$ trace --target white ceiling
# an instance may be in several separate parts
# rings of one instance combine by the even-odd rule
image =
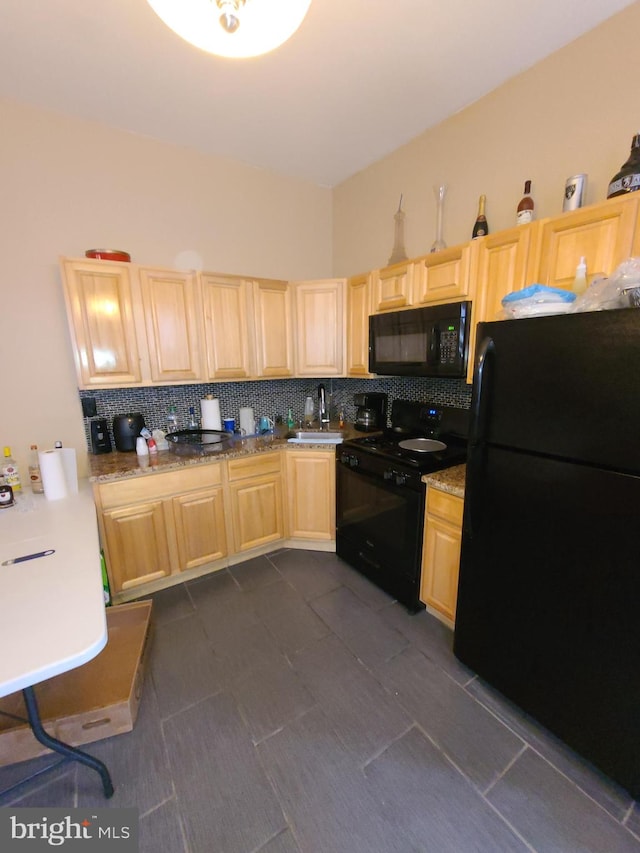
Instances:
[[[332,187],[461,109],[633,2],[624,0],[314,0],[299,33],[277,51],[253,60],[227,60],[213,57],[185,43],[164,26],[145,0],[0,0],[0,95],[275,171]]]

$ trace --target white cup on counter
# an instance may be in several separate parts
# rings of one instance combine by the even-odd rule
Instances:
[[[250,436],[256,434],[256,425],[253,407],[241,407],[239,411],[239,424],[241,432],[245,435]]]

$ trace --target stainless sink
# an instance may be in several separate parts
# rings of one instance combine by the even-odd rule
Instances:
[[[289,443],[302,443],[319,444],[323,443],[330,444],[337,444],[343,442],[343,437],[342,432],[338,431],[324,430],[320,431],[304,430],[300,430],[295,433],[295,436],[288,439]]]

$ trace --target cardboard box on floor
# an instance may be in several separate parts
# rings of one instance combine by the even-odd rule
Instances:
[[[107,608],[108,643],[101,653],[82,666],[36,685],[35,694],[44,728],[50,735],[72,746],[78,746],[132,730],[134,726],[142,693],[152,605],[150,600],[120,605]],[[27,721],[22,692],[0,698],[0,765],[12,764],[51,752],[36,740]]]

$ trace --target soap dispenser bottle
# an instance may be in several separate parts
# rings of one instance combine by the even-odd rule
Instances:
[[[581,257],[576,269],[576,273],[573,285],[573,291],[579,295],[585,292],[587,288],[587,282],[586,273],[587,269],[585,260],[585,256]]]

